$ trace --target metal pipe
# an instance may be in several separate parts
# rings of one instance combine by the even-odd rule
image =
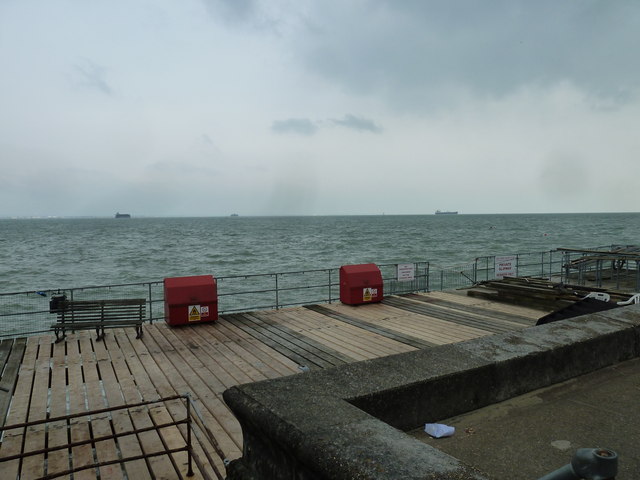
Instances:
[[[540,478],[539,480],[578,480],[582,479],[591,480],[614,480],[618,470],[618,455],[612,450],[601,448],[583,448],[577,450],[570,463]]]

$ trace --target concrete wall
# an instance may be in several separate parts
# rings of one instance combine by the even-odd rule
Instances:
[[[640,355],[640,304],[511,333],[492,336],[293,376],[234,387],[224,392],[224,398],[241,423],[244,437],[244,456],[228,466],[229,480],[270,479],[479,479],[486,478],[469,466],[403,433],[429,422],[435,422],[620,362]]]

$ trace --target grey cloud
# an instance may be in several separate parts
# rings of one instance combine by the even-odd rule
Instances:
[[[158,161],[145,166],[150,173],[155,173],[163,175],[175,175],[176,179],[181,178],[204,177],[214,176],[219,173],[217,169],[180,161],[166,160],[168,161]]]
[[[640,84],[640,4],[631,1],[607,2],[592,0],[573,2],[511,0],[475,1],[411,1],[376,0],[369,2],[348,5],[350,12],[339,14],[323,2],[307,15],[309,25],[296,40],[299,58],[311,71],[341,85],[352,93],[377,93],[406,104],[439,103],[453,90],[462,89],[489,95],[505,95],[525,85],[549,85],[567,80],[598,95],[615,95],[636,89]],[[352,18],[360,18],[357,30],[353,28]]]
[[[203,0],[206,8],[213,20],[222,22],[232,27],[244,27],[253,28],[259,31],[266,31],[277,34],[280,27],[280,18],[270,10],[272,6],[268,1],[266,5],[257,0]]]
[[[344,127],[361,131],[368,131],[374,133],[378,133],[382,132],[382,128],[377,125],[371,120],[364,118],[355,116],[351,114],[346,114],[343,119],[332,119],[331,122],[336,125]]]
[[[84,57],[80,62],[74,65],[74,70],[75,74],[72,81],[77,86],[85,87],[97,90],[105,94],[110,96],[113,94],[113,90],[106,80],[106,69],[103,67]]]
[[[257,4],[256,0],[203,0],[205,5],[210,13],[215,18],[221,18],[226,21],[233,23],[240,23],[245,22],[250,19],[256,14]]]
[[[317,132],[318,128],[317,124],[308,119],[300,118],[293,118],[285,120],[274,121],[271,127],[272,131],[279,134],[288,133],[292,133],[309,136],[313,135]]]

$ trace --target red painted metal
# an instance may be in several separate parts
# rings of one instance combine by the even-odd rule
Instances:
[[[340,268],[340,299],[342,303],[353,305],[380,302],[383,298],[383,282],[380,270],[375,264],[361,264],[359,265],[345,265]]]
[[[211,275],[202,275],[198,276],[164,278],[164,287],[165,320],[171,326],[216,321],[218,317],[218,305],[217,284],[215,278]]]

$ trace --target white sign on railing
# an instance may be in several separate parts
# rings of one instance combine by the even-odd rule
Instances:
[[[516,277],[517,256],[513,255],[507,256],[495,256],[495,274],[496,278],[501,279],[505,277]]]
[[[404,264],[397,264],[397,281],[413,281],[415,278],[415,267],[413,263],[408,263]]]

